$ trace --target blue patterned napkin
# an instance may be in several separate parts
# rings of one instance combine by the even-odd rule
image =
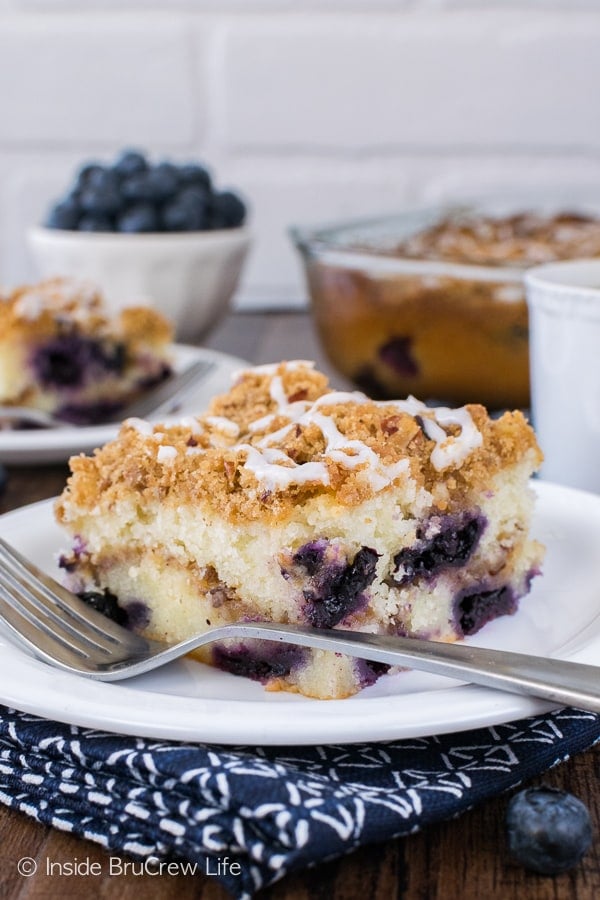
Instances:
[[[357,745],[257,748],[196,745],[133,738],[62,724],[0,707],[0,801],[45,823],[81,836],[142,861],[155,872],[161,861],[178,861],[180,871],[215,875],[236,898],[249,898],[257,890],[292,872],[348,852],[359,846],[411,833],[431,823],[453,817],[489,797],[529,779],[600,740],[600,716],[569,709],[498,726],[446,736]]]

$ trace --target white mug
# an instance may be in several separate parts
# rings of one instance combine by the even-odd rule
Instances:
[[[550,481],[600,493],[600,258],[547,264],[530,269],[525,276],[529,314],[532,419],[545,459],[540,476]]]

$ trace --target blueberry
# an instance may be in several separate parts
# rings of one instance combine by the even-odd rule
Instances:
[[[208,206],[209,202],[207,193],[201,187],[187,187],[178,193],[173,201],[165,205],[162,216],[164,226],[167,231],[192,231],[203,230],[208,227]]]
[[[81,191],[79,197],[79,203],[83,211],[93,213],[112,214],[118,211],[121,205],[122,201],[118,178],[113,172],[101,171],[92,174]]]
[[[140,203],[131,206],[117,217],[117,231],[124,233],[146,233],[159,231],[160,224],[158,215],[153,205],[149,203]]]
[[[592,827],[589,812],[581,801],[569,793],[546,786],[525,789],[512,798],[507,808],[506,821],[509,850],[518,862],[527,868],[541,874],[553,875],[566,871],[576,865],[592,844]]]
[[[177,194],[175,199],[187,205],[196,207],[200,206],[204,209],[208,208],[211,202],[211,195],[206,189],[198,185],[184,186]]]
[[[193,231],[198,230],[200,226],[196,224],[197,215],[184,204],[176,200],[171,203],[166,205],[162,213],[162,220],[164,229],[169,232]]]
[[[120,342],[108,345],[108,347],[102,347],[100,353],[102,365],[107,371],[116,373],[118,375],[122,375],[124,371],[127,360],[127,353],[125,344]]]
[[[392,338],[380,347],[378,351],[379,359],[396,373],[403,377],[417,377],[420,373],[419,367],[414,357],[412,350],[412,338],[405,336],[399,336]]]
[[[500,587],[491,589],[466,590],[459,592],[454,601],[455,620],[457,629],[464,635],[473,635],[486,624],[499,616],[510,615],[516,612],[518,604],[518,597],[510,587],[505,585]]]
[[[121,177],[127,177],[138,174],[147,170],[148,164],[144,154],[138,151],[132,150],[126,150],[119,156],[112,169]]]
[[[105,167],[95,161],[84,165],[79,171],[76,177],[75,185],[77,190],[81,189],[87,185],[91,178],[95,177],[98,173],[106,171]]]
[[[39,348],[33,356],[32,364],[42,385],[65,387],[63,386],[79,387],[83,382],[83,373],[85,362],[84,355],[80,341],[64,336],[59,336]]]
[[[86,181],[85,188],[92,188],[99,191],[108,191],[106,190],[119,191],[120,180],[117,174],[113,171],[98,167],[90,173]]]
[[[84,372],[89,359],[89,350],[86,342],[78,337],[66,335],[59,335],[39,347],[33,355],[32,360],[32,366],[43,385],[53,387],[80,387],[84,382]]]
[[[192,186],[198,186],[210,192],[211,186],[211,178],[209,172],[200,165],[191,163],[178,166],[179,177],[182,184]]]
[[[92,380],[98,371],[121,371],[123,366],[123,351],[118,348],[110,353],[99,341],[75,335],[64,334],[56,336],[37,348],[32,357],[31,363],[38,377],[43,384],[52,387],[80,387]]]
[[[78,595],[84,602],[101,614],[121,625],[126,625],[128,620],[127,612],[119,606],[117,597],[107,590],[101,592],[97,591],[89,591],[83,592]]]
[[[361,547],[351,563],[336,554],[335,549],[324,540],[310,542],[300,547],[293,557],[294,564],[304,570],[307,577],[303,590],[306,619],[315,628],[332,628],[367,603],[363,592],[375,579],[378,554],[372,548]]]
[[[487,522],[483,516],[466,514],[461,516],[449,515],[444,517],[434,516],[426,523],[417,529],[417,542],[412,546],[401,550],[394,558],[396,573],[393,577],[394,583],[402,585],[409,583],[419,577],[431,579],[444,568],[462,566],[474,552]]]
[[[162,162],[153,168],[149,174],[155,188],[157,199],[163,200],[172,198],[182,183],[178,169],[174,164],[167,162]]]
[[[362,689],[363,688],[370,686],[376,682],[380,676],[387,673],[390,669],[390,665],[374,661],[369,661],[360,659],[356,659],[354,663],[354,670]]]
[[[121,189],[124,197],[129,200],[140,201],[162,202],[173,197],[179,185],[179,180],[175,170],[170,164],[166,163],[132,176],[123,180]]]
[[[92,215],[107,216],[114,214],[119,208],[121,204],[121,197],[118,189],[111,187],[105,189],[100,187],[86,186],[80,192],[78,196],[78,202],[83,213]]]
[[[244,203],[238,195],[231,191],[222,191],[214,195],[212,199],[212,227],[216,229],[238,227],[243,224],[246,216],[246,207]]]
[[[109,232],[114,231],[114,219],[109,215],[102,213],[89,213],[82,216],[78,224],[78,230],[85,232]]]
[[[219,668],[232,674],[246,677],[263,683],[271,678],[284,677],[288,675],[292,669],[302,664],[306,656],[306,650],[284,643],[274,644],[263,641],[253,641],[251,646],[241,643],[234,647],[217,644],[213,650],[213,664]]]
[[[144,171],[123,179],[121,186],[122,196],[128,201],[150,201],[154,199],[154,191],[151,183],[148,178],[148,172]]]
[[[244,221],[247,207],[233,191],[212,192],[211,176],[205,167],[196,163],[177,164],[166,160],[153,166],[141,151],[126,148],[110,167],[93,161],[82,166],[70,191],[49,212],[46,223],[48,227],[82,231],[159,232],[197,231],[236,227]]]
[[[151,613],[147,605],[141,601],[131,600],[126,604],[127,627],[134,631],[142,631],[149,625],[151,618]]]
[[[327,541],[323,539],[311,541],[301,546],[294,555],[294,563],[304,568],[310,577],[316,576],[323,565],[327,548]]]
[[[76,230],[81,214],[81,210],[78,203],[74,200],[65,200],[58,203],[51,209],[45,224],[49,228],[72,230]]]

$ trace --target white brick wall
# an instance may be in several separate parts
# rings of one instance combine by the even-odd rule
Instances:
[[[390,212],[405,206],[484,193],[528,191],[600,196],[600,108],[596,99],[600,75],[600,4],[594,0],[529,0],[185,0],[0,0],[0,281],[11,284],[33,275],[22,237],[27,226],[41,219],[50,199],[62,192],[82,159],[109,158],[124,145],[143,146],[155,156],[208,161],[221,184],[238,186],[252,202],[256,244],[238,302],[247,305],[301,303],[305,295],[298,264],[286,233],[287,225]]]
[[[193,53],[202,59],[205,50],[200,39],[192,46],[185,23],[178,19],[153,23],[130,16],[118,19],[78,14],[70,18],[41,16],[5,17],[0,35],[0,116],[3,143],[42,147],[82,145],[98,146],[139,141],[145,144],[163,143],[177,147],[187,146],[194,138],[194,116],[205,104],[204,83],[193,78]],[[202,137],[201,120],[196,135]]]

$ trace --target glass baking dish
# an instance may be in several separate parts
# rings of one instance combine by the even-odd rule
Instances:
[[[528,318],[522,274],[531,264],[581,255],[600,256],[600,219],[592,209],[564,205],[532,212],[528,205],[515,214],[515,206],[485,205],[423,209],[391,217],[310,229],[293,227],[290,234],[302,258],[316,326],[325,351],[337,370],[374,398],[393,398],[413,394],[421,399],[456,404],[480,402],[492,409],[529,406]]]

